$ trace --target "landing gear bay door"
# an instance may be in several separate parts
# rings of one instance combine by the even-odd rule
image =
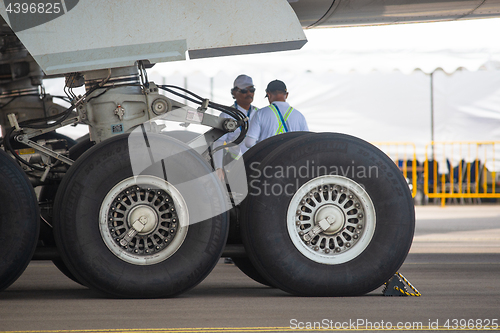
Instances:
[[[103,0],[58,0],[37,2],[32,5],[6,0],[0,2],[0,12],[3,19],[11,28],[46,74],[51,75],[119,67],[132,66],[138,60],[146,60],[152,63],[185,60],[187,50],[191,59],[210,57],[299,49],[307,42],[298,19],[286,0],[228,0],[206,1],[164,0],[136,1],[130,0],[115,1]]]

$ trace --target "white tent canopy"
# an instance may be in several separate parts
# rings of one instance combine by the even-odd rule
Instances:
[[[188,73],[200,71],[209,76],[214,76],[221,71],[231,73],[266,65],[266,70],[280,73],[288,71],[296,72],[309,71],[322,73],[330,71],[341,73],[355,72],[390,71],[397,70],[408,74],[419,68],[428,74],[441,67],[446,73],[451,73],[460,68],[475,71],[481,68],[500,68],[500,40],[494,37],[496,32],[500,30],[500,19],[485,19],[478,20],[379,26],[307,30],[306,35],[309,41],[301,50],[266,54],[248,55],[159,64],[154,68],[167,76],[175,72]]]

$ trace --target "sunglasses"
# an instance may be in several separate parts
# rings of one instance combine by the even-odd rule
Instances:
[[[252,93],[254,93],[256,89],[254,88],[251,88],[247,89],[239,89],[239,91],[240,93],[245,94],[249,92]]]

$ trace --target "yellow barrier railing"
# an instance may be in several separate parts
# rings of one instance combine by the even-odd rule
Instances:
[[[424,171],[419,169],[418,163],[416,157],[416,148],[414,143],[408,142],[372,142],[376,146],[392,159],[400,169],[405,177],[409,182],[410,187],[412,192],[412,196],[415,197],[417,193],[417,171]]]
[[[500,198],[500,194],[496,185],[495,150],[500,144],[500,142],[432,142],[426,146],[425,152],[424,175],[424,193],[430,198],[440,198],[443,206],[445,205],[445,200],[453,198]],[[491,173],[486,167],[490,167]]]

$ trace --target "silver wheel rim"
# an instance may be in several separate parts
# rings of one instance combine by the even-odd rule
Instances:
[[[152,265],[163,261],[170,257],[180,248],[187,234],[189,217],[186,204],[181,194],[174,186],[162,179],[152,176],[138,176],[128,178],[115,185],[108,193],[101,204],[99,225],[102,238],[109,250],[120,259],[129,263],[137,265]],[[133,236],[127,238],[127,234],[132,232]]]
[[[287,211],[287,229],[293,244],[304,256],[318,263],[331,265],[345,263],[359,256],[369,244],[374,234],[376,223],[376,218],[374,206],[367,192],[357,183],[349,178],[333,175],[328,175],[312,179],[299,188],[292,198]],[[312,231],[316,225],[316,232]]]

